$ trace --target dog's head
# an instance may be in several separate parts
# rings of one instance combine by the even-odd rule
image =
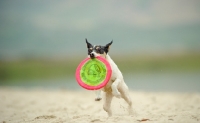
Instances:
[[[87,46],[88,50],[88,56],[93,59],[94,58],[98,56],[101,56],[105,58],[113,41],[112,41],[104,46],[98,45],[93,45],[88,42],[87,39],[85,39],[86,41]]]

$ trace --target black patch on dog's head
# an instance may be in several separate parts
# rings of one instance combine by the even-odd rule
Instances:
[[[98,45],[96,46],[95,46],[93,50],[97,53],[100,54],[104,54],[105,50],[106,49],[102,46]]]

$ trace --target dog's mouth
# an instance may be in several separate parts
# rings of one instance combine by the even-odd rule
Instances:
[[[104,58],[106,58],[106,54],[104,53],[105,54],[100,54],[92,52],[93,53],[91,53],[87,56],[90,57],[92,59],[96,58],[96,57],[100,56]]]
[[[95,52],[93,52],[89,54],[89,56],[92,60],[93,59],[97,57],[100,56],[105,58],[105,54],[99,54]]]

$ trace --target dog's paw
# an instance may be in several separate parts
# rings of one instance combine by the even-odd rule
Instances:
[[[95,101],[99,101],[103,98],[95,98]]]
[[[119,92],[112,92],[113,95],[118,98],[121,98],[121,93]]]

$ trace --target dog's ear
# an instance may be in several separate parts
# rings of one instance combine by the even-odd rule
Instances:
[[[110,43],[106,44],[105,48],[105,52],[108,53],[110,47],[113,42],[113,39]]]
[[[87,37],[85,40],[86,40],[87,48],[92,48],[93,46],[87,41]]]

